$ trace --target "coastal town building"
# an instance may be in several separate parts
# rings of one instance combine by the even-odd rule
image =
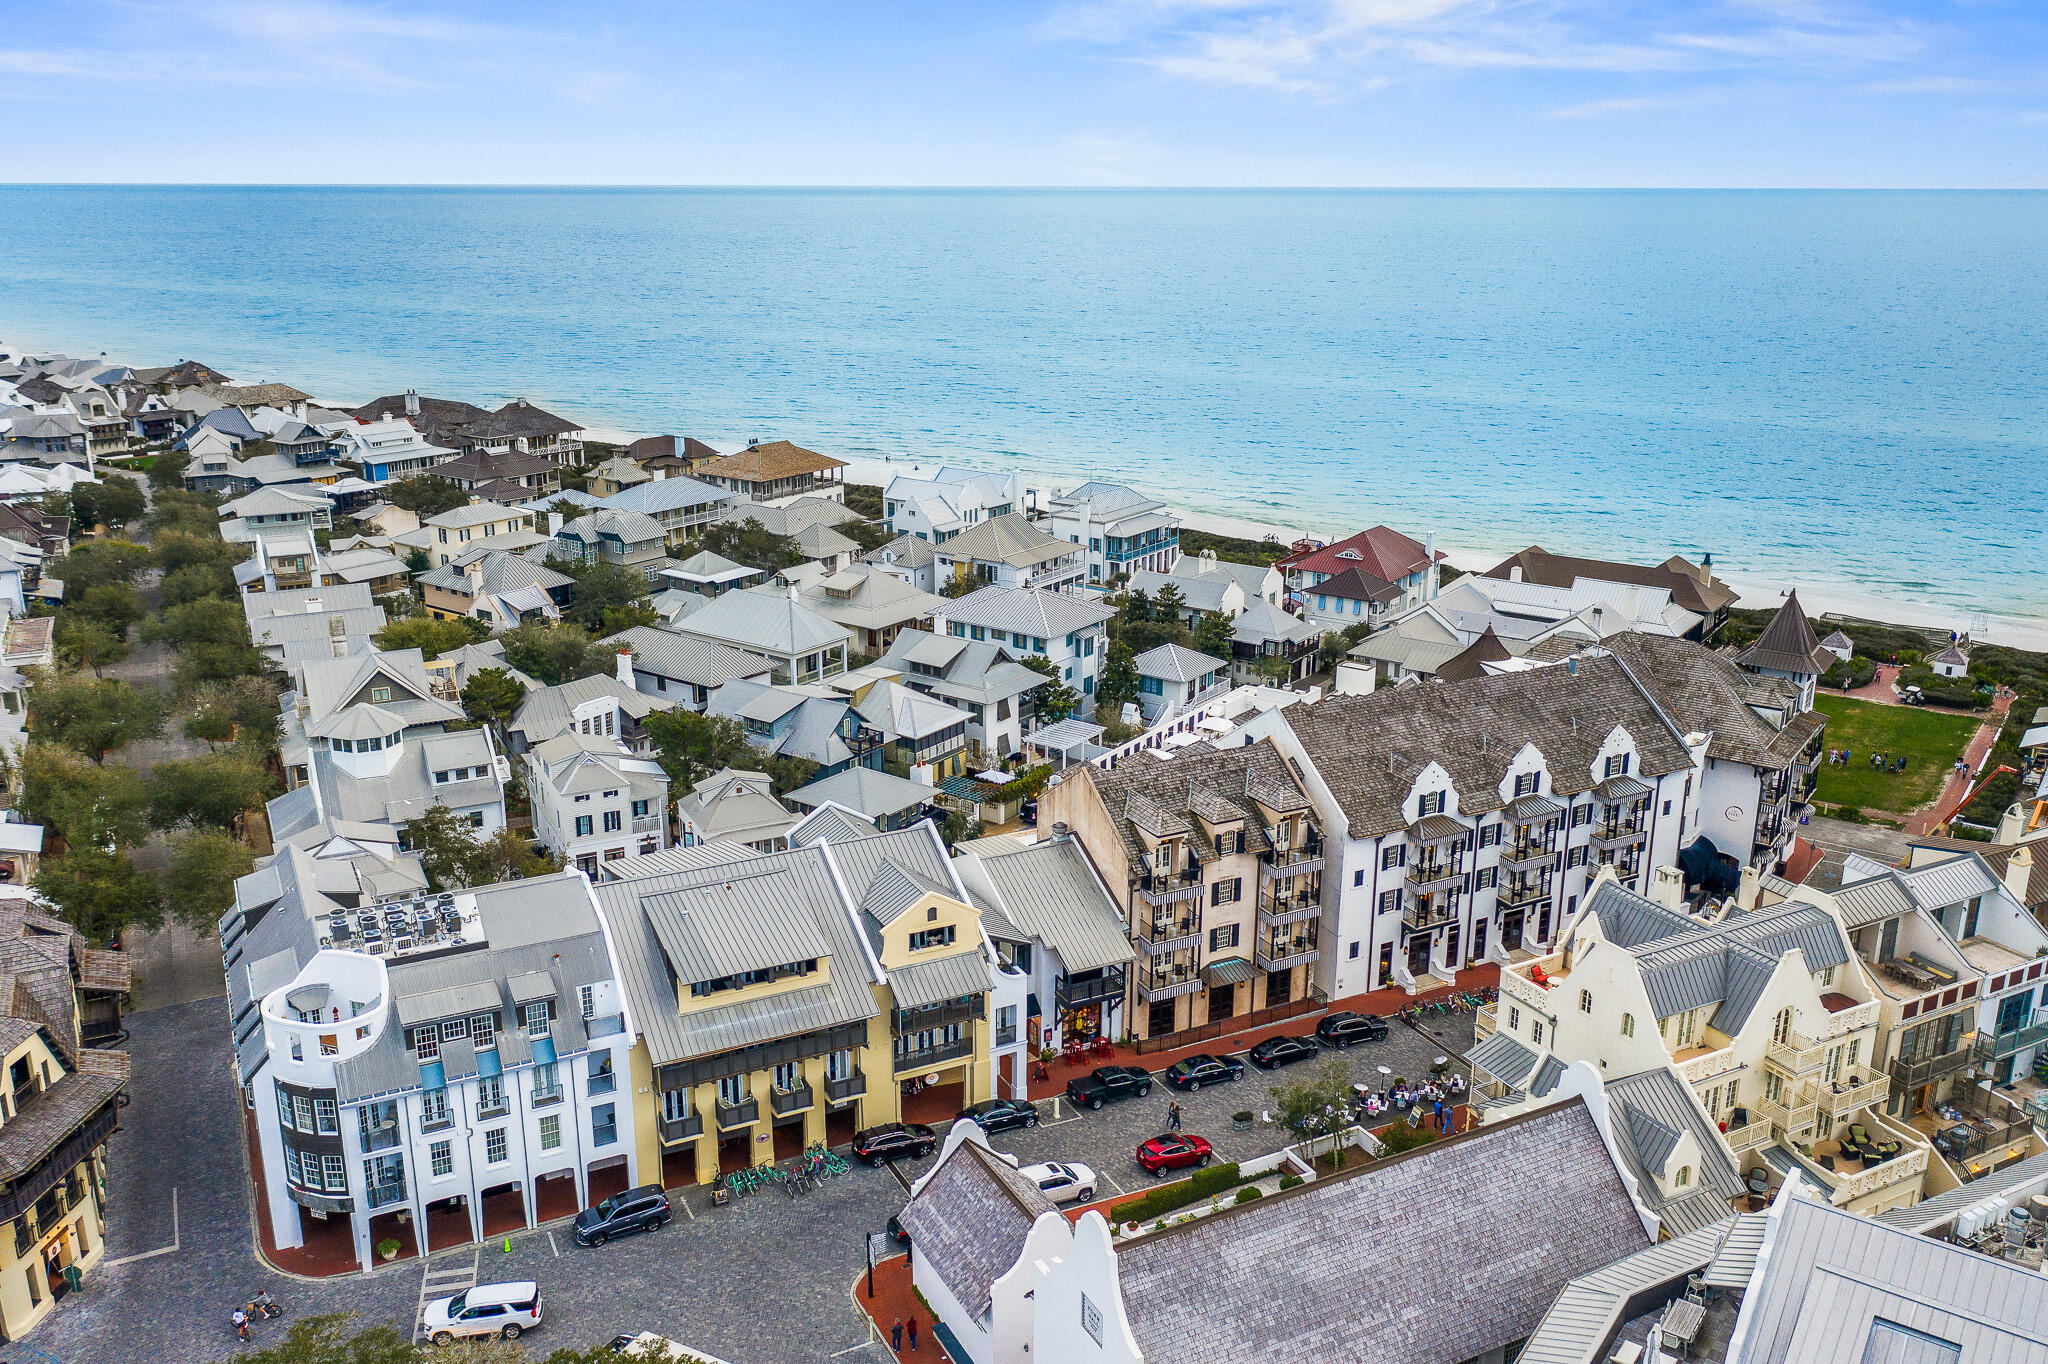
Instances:
[[[746,501],[768,505],[809,497],[844,502],[843,461],[811,451],[785,440],[751,444],[742,450],[705,463],[694,472],[696,477],[713,486],[729,490]]]
[[[667,1185],[709,1182],[723,1169],[788,1160],[815,1143],[843,1144],[858,1130],[900,1118],[906,1086],[915,1081],[920,1105],[949,1113],[992,1094],[995,957],[934,829],[919,827],[703,863],[695,847],[622,862],[594,891],[622,972],[633,1028],[627,1088],[648,1098],[632,1132],[640,1166]]]
[[[219,509],[223,518],[220,528],[220,538],[232,542],[250,542],[256,533],[294,530],[332,529],[333,520],[333,497],[314,485],[261,488],[226,502]]]
[[[639,438],[623,448],[625,456],[661,478],[694,474],[707,463],[722,457],[719,451],[697,438],[668,435]]]
[[[1644,566],[1552,554],[1534,545],[1486,571],[1486,577],[1563,589],[1582,589],[1589,586],[1608,592],[1633,587],[1656,589],[1668,594],[1671,603],[1699,618],[1698,623],[1684,633],[1686,638],[1710,642],[1726,623],[1728,612],[1738,598],[1734,590],[1713,575],[1711,553],[1695,564],[1675,554],[1658,565]]]
[[[603,499],[599,505],[615,511],[630,512],[650,517],[662,527],[668,547],[679,548],[698,535],[735,501],[736,494],[698,479],[677,474],[647,480],[609,492],[600,491],[594,479],[590,490]]]
[[[523,509],[488,501],[473,501],[467,505],[427,517],[422,525],[430,564],[435,567],[446,565],[474,545],[505,535],[534,531],[534,514]]]
[[[1266,685],[1289,686],[1303,681],[1316,670],[1321,632],[1317,627],[1271,603],[1260,600],[1231,621],[1231,680],[1238,685]]]
[[[938,698],[968,715],[968,736],[974,745],[1002,758],[1018,751],[1036,718],[1030,697],[1050,681],[1045,675],[1016,661],[1035,650],[989,639],[971,640],[957,633],[935,634],[915,628],[902,630],[876,665],[895,674],[907,688]]]
[[[1119,576],[1143,570],[1170,572],[1179,556],[1178,539],[1179,516],[1163,502],[1121,484],[1093,480],[1064,493],[1054,491],[1047,504],[1045,522],[1050,534],[1086,548],[1087,582],[1104,586]]]
[[[659,569],[658,577],[673,588],[710,598],[744,587],[765,576],[762,570],[749,567],[709,551],[701,551],[682,559],[672,561]]]
[[[280,1248],[341,1236],[365,1272],[388,1241],[417,1256],[564,1215],[639,1182],[634,1089],[624,1078],[631,1018],[585,880],[573,872],[435,895],[372,896],[325,891],[320,857],[290,845],[236,885],[236,903],[220,926],[238,1075],[257,1135],[261,1212]]]
[[[884,761],[902,765],[919,781],[937,785],[967,773],[969,716],[965,711],[909,687],[894,678],[885,676],[851,691],[853,717],[880,736]]]
[[[478,544],[418,577],[419,595],[428,615],[438,619],[472,617],[496,630],[513,628],[528,622],[558,620],[573,592],[574,580],[531,560]]]
[[[848,630],[852,649],[872,657],[885,653],[904,629],[932,630],[939,614],[947,609],[946,601],[870,564],[854,563],[798,591],[799,600],[810,611]]]
[[[1639,609],[1649,606],[1648,614],[1625,615],[1589,591],[1573,591],[1467,576],[1440,590],[1431,601],[1392,619],[1350,649],[1347,657],[1372,667],[1379,682],[1449,679],[1514,668],[1516,659],[1546,664],[1626,629],[1665,635],[1683,634],[1698,618],[1675,610],[1676,626],[1644,598],[1663,596],[1641,588],[1633,599]],[[1478,655],[1471,651],[1484,639],[1490,642]]]
[[[617,675],[641,692],[698,712],[704,711],[712,690],[734,680],[765,682],[775,674],[776,660],[729,645],[657,626],[636,626],[600,641],[617,648],[621,656]]]
[[[376,485],[421,474],[456,455],[456,451],[432,444],[402,417],[384,417],[345,427],[333,438],[334,457],[355,467],[362,478]]]
[[[1192,630],[1204,614],[1220,615],[1233,620],[1258,603],[1278,606],[1286,586],[1278,569],[1269,565],[1244,564],[1219,559],[1213,550],[1205,549],[1198,555],[1181,555],[1167,573],[1144,569],[1133,572],[1125,590],[1131,593],[1141,592],[1156,603],[1163,589],[1170,586],[1181,602],[1178,622]]]
[[[773,795],[772,780],[766,773],[725,768],[707,777],[675,802],[681,846],[690,847],[707,843],[731,844],[761,852],[779,852],[789,847],[789,833],[800,819]]]
[[[1819,677],[1837,660],[1834,653],[1822,646],[1794,591],[1769,621],[1755,642],[1735,656],[1739,665],[1749,673],[1786,680],[1798,691],[1802,710],[1811,710]]]
[[[727,593],[674,624],[677,634],[727,646],[752,654],[770,664],[775,682],[799,685],[823,681],[848,671],[852,631],[804,606],[795,587],[780,590],[766,589]]]
[[[513,756],[518,757],[559,736],[572,733],[614,741],[633,754],[646,754],[652,746],[643,724],[649,713],[674,707],[677,702],[640,692],[625,672],[629,657],[621,652],[619,673],[591,675],[555,686],[531,686],[510,719],[505,724],[505,738]]]
[[[1051,536],[1020,514],[1008,513],[978,522],[934,546],[935,581],[957,589],[976,584],[1018,589],[1023,587],[1065,592],[1084,581],[1085,553],[1069,541]]]
[[[603,563],[635,572],[651,579],[666,561],[666,533],[660,523],[643,513],[600,507],[555,529],[552,552],[571,562],[587,564]]]
[[[371,647],[371,639],[388,622],[385,610],[375,602],[370,588],[362,583],[326,587],[244,592],[242,602],[252,644],[274,665],[288,672],[309,660],[336,659],[360,653]]]
[[[943,465],[930,473],[916,471],[893,474],[883,489],[883,524],[895,535],[913,538],[933,545],[942,544],[970,528],[998,517],[1027,511],[1027,492],[1021,474],[982,471]]]
[[[1283,576],[1293,604],[1314,620],[1323,617],[1327,628],[1340,628],[1370,618],[1372,605],[1379,604],[1382,612],[1397,614],[1423,605],[1434,598],[1440,585],[1440,565],[1444,556],[1434,550],[1434,535],[1425,544],[1382,524],[1330,544],[1305,538],[1274,564]],[[1345,619],[1334,623],[1340,600]],[[1313,606],[1316,596],[1324,598],[1325,606]]]
[[[1031,588],[1005,588],[991,585],[951,601],[942,612],[947,633],[954,638],[1007,645],[1018,659],[1033,654],[1050,660],[1062,682],[1081,697],[1076,713],[1089,715],[1106,643],[1104,624],[1116,614],[1113,607],[1082,595]]]
[[[1123,909],[1138,956],[1132,973],[1126,1026],[1146,1050],[1173,1045],[1174,1035],[1220,1023],[1229,1032],[1311,1009],[1328,990],[1318,988],[1318,960],[1324,951],[1322,881],[1326,864],[1322,821],[1279,746],[1267,740],[1218,749],[1195,743],[1162,757],[1141,749],[1106,769],[1084,763],[1057,773],[1040,798],[1039,822],[1056,833],[1071,832]]]
[[[852,766],[879,767],[882,761],[881,733],[856,715],[846,697],[814,684],[795,685],[737,679],[712,690],[704,714],[738,721],[750,746],[768,756],[799,759],[816,765],[821,773],[828,775]]]
[[[813,812],[830,806],[843,810],[883,830],[900,830],[925,821],[935,803],[937,792],[928,784],[899,777],[872,766],[850,765],[788,793],[789,805]]]
[[[668,847],[667,778],[658,760],[635,754],[624,741],[612,736],[569,730],[533,745],[523,756],[533,817],[532,837],[552,855],[594,879],[600,862],[656,853]]]
[[[900,577],[910,585],[922,591],[931,592],[941,585],[936,577],[936,553],[932,543],[906,535],[899,535],[896,539],[863,556],[863,562],[871,564]]]
[[[410,389],[403,394],[380,397],[353,409],[350,415],[362,422],[401,417],[437,446],[465,454],[478,451],[528,453],[558,464],[582,464],[583,446],[577,426],[519,397],[492,413],[464,401],[423,397]]]
[[[591,467],[586,478],[586,490],[600,498],[606,498],[628,489],[653,481],[655,476],[637,463],[623,455],[616,455],[602,463]]]
[[[495,451],[478,448],[455,454],[425,470],[432,477],[451,483],[479,498],[508,503],[515,503],[551,494],[559,488],[559,464],[545,457],[516,450]]]
[[[1615,1116],[1591,1076],[1587,1094],[1521,1117],[1162,1226],[1117,1229],[1093,1208],[1071,1221],[1005,1156],[995,1154],[974,1123],[956,1126],[937,1165],[917,1182],[898,1220],[909,1237],[912,1285],[972,1364],[1024,1359],[1060,1360],[1065,1364],[1126,1364],[1183,1359],[1256,1360],[1287,1364],[1346,1359],[1422,1364],[1453,1360],[1500,1364],[1515,1358],[1562,1290],[1575,1279],[1653,1246],[1657,1223],[1634,1196],[1634,1176],[1614,1154]],[[1474,1197],[1514,1171],[1512,1197]]]
[[[1169,642],[1135,656],[1133,662],[1139,677],[1139,706],[1146,725],[1153,725],[1203,703],[1229,688],[1229,662]]]

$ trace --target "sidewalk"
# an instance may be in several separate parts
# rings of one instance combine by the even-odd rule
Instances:
[[[1965,771],[1950,774],[1934,801],[1909,817],[1904,827],[1906,832],[1913,835],[1926,835],[1961,809],[1965,794],[1979,775],[1994,746],[2012,699],[2002,692],[1994,702],[1991,717],[1980,725],[1967,745],[1962,756]]]
[[[1228,1034],[1174,1050],[1142,1053],[1119,1044],[1105,1057],[1091,1052],[1073,1064],[1059,1058],[1045,1064],[1050,1078],[1030,1081],[1029,1096],[1034,1100],[1063,1094],[1069,1080],[1105,1065],[1129,1065],[1156,1072],[1186,1057],[1204,1054],[1224,1054],[1242,1051],[1273,1035],[1309,1033],[1327,1013],[1346,1011],[1374,1014],[1390,1018],[1411,1003],[1427,1001],[1450,993],[1497,986],[1500,967],[1486,963],[1459,973],[1451,987],[1413,996],[1394,986],[1330,1002],[1323,1011],[1307,1013],[1240,1033]]]

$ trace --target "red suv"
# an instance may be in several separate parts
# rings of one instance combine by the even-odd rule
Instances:
[[[1209,1165],[1213,1150],[1207,1140],[1197,1135],[1168,1132],[1148,1140],[1136,1147],[1136,1160],[1148,1173],[1157,1174],[1164,1170]]]

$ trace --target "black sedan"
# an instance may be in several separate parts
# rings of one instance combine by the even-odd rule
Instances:
[[[1175,1063],[1161,1073],[1167,1084],[1179,1090],[1195,1092],[1205,1085],[1212,1085],[1239,1079],[1244,1073],[1244,1063],[1234,1057],[1200,1054]]]
[[[1253,1064],[1268,1070],[1315,1057],[1320,1049],[1315,1036],[1282,1036],[1268,1037],[1252,1047],[1247,1054],[1247,1059]]]
[[[1026,1100],[996,1098],[970,1105],[958,1114],[958,1118],[975,1121],[988,1134],[1020,1127],[1028,1128],[1037,1127],[1041,1117],[1035,1106]]]
[[[1385,1019],[1375,1015],[1341,1011],[1326,1016],[1317,1024],[1316,1037],[1324,1045],[1342,1049],[1359,1042],[1375,1042],[1383,1040],[1388,1034],[1389,1026]]]
[[[924,1157],[936,1149],[937,1135],[928,1125],[895,1122],[882,1124],[857,1133],[852,1144],[852,1154],[870,1166],[908,1156]]]
[[[1106,1102],[1131,1097],[1143,1097],[1151,1092],[1152,1076],[1142,1068],[1126,1066],[1104,1066],[1068,1082],[1065,1092],[1070,1102],[1098,1111]]]

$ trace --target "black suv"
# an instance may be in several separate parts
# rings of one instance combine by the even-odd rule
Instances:
[[[1389,1026],[1386,1020],[1375,1015],[1341,1011],[1326,1016],[1317,1024],[1316,1037],[1325,1045],[1343,1049],[1359,1042],[1377,1042],[1388,1036]]]
[[[1314,1036],[1279,1035],[1262,1040],[1248,1051],[1247,1058],[1254,1065],[1270,1070],[1298,1061],[1312,1058],[1319,1053],[1319,1047]]]
[[[660,1187],[655,1184],[628,1189],[580,1212],[574,1220],[573,1237],[578,1244],[593,1247],[602,1246],[611,1237],[635,1231],[652,1230],[672,1220],[672,1212]]]
[[[1233,1056],[1220,1057],[1207,1054],[1199,1054],[1174,1063],[1162,1073],[1166,1083],[1177,1089],[1193,1093],[1206,1084],[1215,1084],[1241,1079],[1245,1068],[1244,1063]]]
[[[1035,1106],[1026,1100],[996,1098],[970,1105],[958,1114],[958,1118],[975,1121],[987,1134],[1018,1127],[1032,1128],[1037,1126],[1041,1117]]]
[[[1142,1068],[1126,1066],[1105,1066],[1069,1081],[1065,1089],[1066,1096],[1074,1104],[1096,1110],[1102,1108],[1105,1102],[1130,1097],[1143,1097],[1149,1093],[1152,1085],[1152,1076]]]
[[[933,1129],[925,1124],[883,1123],[857,1133],[852,1144],[852,1154],[870,1166],[908,1156],[923,1157],[936,1149],[937,1138]]]

